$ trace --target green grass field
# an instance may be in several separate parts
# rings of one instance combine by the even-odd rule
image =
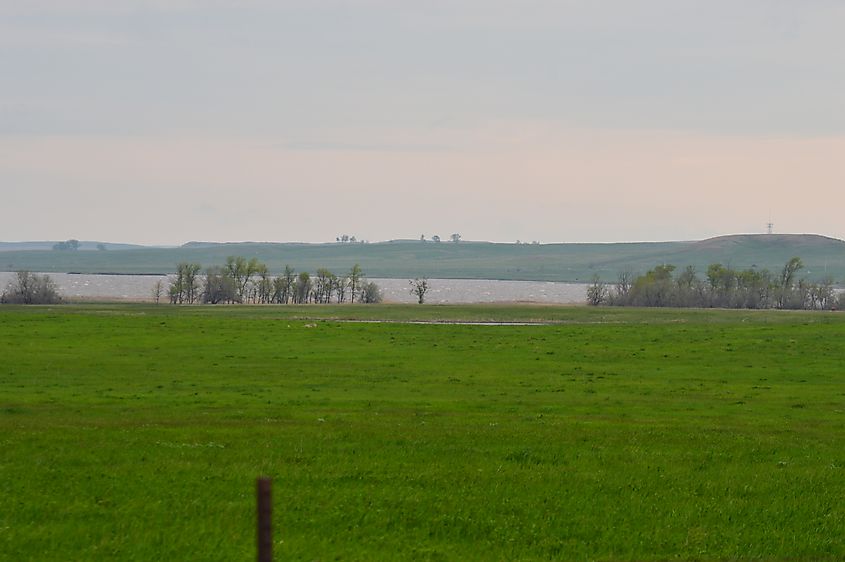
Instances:
[[[592,309],[584,307],[428,307],[399,306],[178,308],[166,306],[94,305],[0,309],[0,559],[11,561],[125,560],[254,560],[254,477],[264,474],[274,477],[276,560],[842,560],[845,548],[845,313]],[[552,321],[550,325],[500,326],[347,322],[381,318],[393,320]]]

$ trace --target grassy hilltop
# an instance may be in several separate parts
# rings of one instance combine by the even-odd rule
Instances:
[[[254,560],[254,478],[262,473],[274,478],[276,553],[278,560],[841,560],[845,557],[845,451],[845,393],[845,314],[827,313],[465,306],[223,307],[110,306],[0,307],[0,560],[41,562],[75,560]],[[339,322],[338,318],[549,320],[551,325],[495,326]]]
[[[737,269],[756,267],[778,271],[790,257],[799,256],[806,266],[805,273],[816,280],[828,274],[840,282],[845,275],[845,241],[815,235],[736,235],[691,242],[633,243],[596,243],[524,245],[480,242],[441,243],[410,241],[357,244],[230,243],[220,244],[190,244],[177,248],[144,248],[101,251],[61,251],[39,250],[0,252],[0,270],[11,271],[21,269],[49,272],[112,273],[170,273],[181,261],[196,262],[205,266],[222,263],[228,255],[256,257],[277,273],[287,263],[299,270],[315,270],[321,266],[341,273],[358,262],[369,277],[404,278],[423,276],[445,278],[472,278],[565,281],[587,281],[596,273],[607,281],[614,281],[619,272],[627,269],[642,273],[662,263],[670,263],[680,267],[693,264],[703,274],[709,264],[719,262]]]

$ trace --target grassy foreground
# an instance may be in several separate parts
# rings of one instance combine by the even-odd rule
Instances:
[[[254,478],[262,473],[273,477],[277,560],[641,560],[690,559],[839,560],[845,558],[845,314],[724,311],[613,310],[578,307],[261,307],[195,308],[95,305],[0,309],[0,560],[254,560]],[[553,325],[497,326],[343,322],[378,319],[552,320]]]

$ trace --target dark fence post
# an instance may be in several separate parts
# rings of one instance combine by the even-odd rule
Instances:
[[[271,492],[272,482],[270,478],[260,476],[257,480],[257,562],[272,562],[272,501]]]

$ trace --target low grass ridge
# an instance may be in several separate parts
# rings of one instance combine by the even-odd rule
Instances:
[[[831,313],[602,309],[538,306],[194,307],[104,306],[0,308],[0,448],[0,560],[245,559],[254,557],[254,477],[262,473],[274,477],[276,552],[280,560],[372,559],[421,560],[584,559],[608,560],[729,559],[839,560],[844,557],[845,396],[842,381],[845,352],[845,316]],[[338,319],[537,321],[550,325],[498,326],[342,322]]]
[[[845,241],[814,235],[739,235],[692,242],[560,244],[510,244],[479,242],[442,243],[405,241],[364,244],[309,244],[235,243],[165,248],[144,248],[98,252],[18,251],[0,252],[0,269],[51,272],[110,273],[173,273],[178,262],[191,262],[209,266],[223,264],[227,256],[254,257],[267,264],[272,273],[279,273],[286,263],[301,271],[315,272],[318,268],[327,268],[340,275],[359,263],[368,277],[399,278],[419,277],[587,282],[595,275],[611,283],[624,270],[643,273],[659,264],[674,264],[680,269],[693,264],[702,275],[710,264],[719,262],[737,269],[766,268],[776,272],[792,257],[799,256],[806,266],[806,274],[815,281],[829,275],[839,282],[845,277]]]

